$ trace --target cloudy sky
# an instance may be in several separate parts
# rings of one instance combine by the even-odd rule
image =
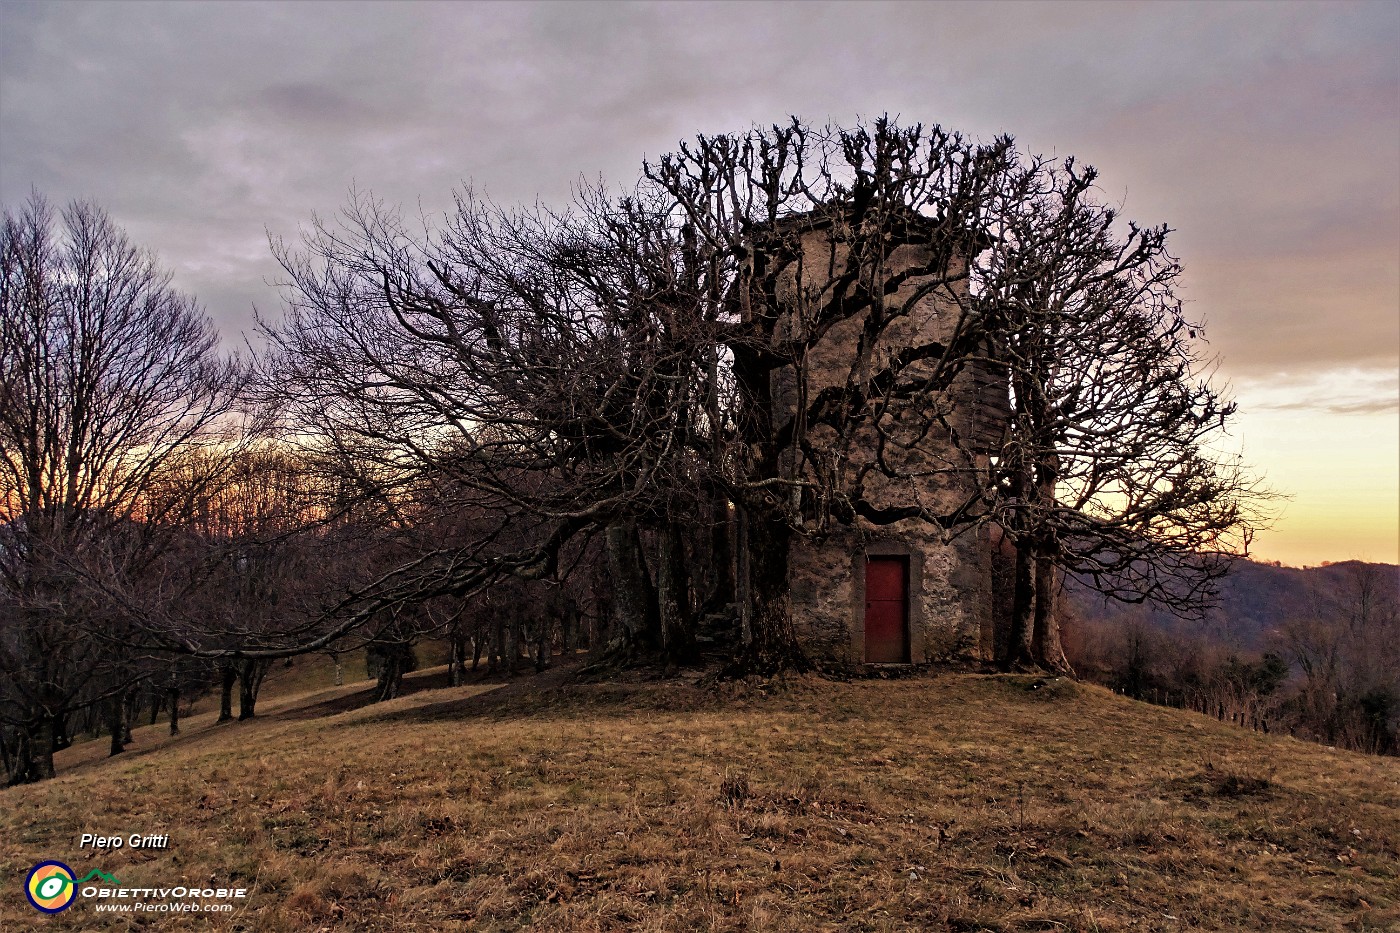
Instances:
[[[1008,131],[1033,151],[1075,156],[1100,168],[1103,196],[1143,223],[1169,223],[1187,272],[1187,292],[1245,412],[1232,442],[1290,498],[1276,527],[1257,540],[1258,556],[1300,565],[1355,558],[1400,562],[1400,54],[1400,3],[640,3],[24,3],[0,0],[0,199],[13,208],[35,189],[55,200],[93,198],[173,269],[179,286],[198,295],[233,344],[250,330],[253,308],[274,316],[280,306],[266,236],[291,236],[316,213],[334,213],[352,184],[431,215],[467,180],[499,201],[562,201],[580,176],[629,184],[644,157],[657,157],[693,133],[736,131],[796,114],[816,123],[889,113],[986,137]]]

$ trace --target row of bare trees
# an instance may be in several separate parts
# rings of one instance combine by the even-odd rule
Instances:
[[[1003,663],[1064,669],[1055,602],[1061,573],[1077,574],[1111,596],[1193,609],[1247,541],[1258,493],[1238,464],[1209,447],[1234,410],[1209,383],[1194,324],[1182,312],[1165,228],[1137,228],[1095,199],[1093,170],[1022,155],[1007,137],[980,144],[943,129],[879,121],[849,129],[791,124],[698,139],[644,167],[638,185],[621,196],[584,186],[566,208],[503,209],[468,190],[441,224],[411,222],[372,197],[355,193],[337,219],[314,222],[298,244],[272,244],[285,273],[286,314],[260,322],[268,350],[250,365],[222,356],[210,323],[97,208],[75,203],[57,219],[41,198],[5,220],[0,401],[4,480],[0,720],[15,740],[18,780],[49,776],[56,731],[73,711],[113,704],[161,670],[214,670],[228,716],[235,683],[249,714],[268,663],[300,653],[374,644],[390,697],[412,641],[426,631],[453,633],[490,592],[557,583],[584,566],[602,583],[604,665],[693,661],[702,645],[722,648],[738,672],[806,665],[787,594],[790,547],[844,528],[921,521],[950,537],[994,524],[1015,556],[1013,629]],[[1009,416],[973,431],[948,390],[975,369]],[[830,359],[831,334],[842,334],[842,359]],[[930,483],[960,495],[929,498]]]
[[[1314,599],[1283,621],[1273,637],[1276,652],[1289,661],[1297,673],[1284,712],[1299,732],[1318,741],[1376,754],[1400,754],[1400,596],[1395,587],[1395,578],[1374,565],[1356,564],[1348,566],[1348,580],[1338,599]]]
[[[0,252],[0,490],[5,522],[0,531],[0,677],[0,722],[16,734],[13,774],[22,780],[52,776],[51,748],[65,740],[63,721],[71,710],[105,704],[118,728],[125,695],[142,662],[125,647],[136,634],[131,617],[86,580],[132,581],[157,573],[170,556],[193,503],[227,458],[235,406],[247,376],[243,368],[219,355],[217,335],[190,298],[174,290],[150,254],[134,246],[98,208],[74,203],[58,215],[37,196],[17,216],[6,213]]]

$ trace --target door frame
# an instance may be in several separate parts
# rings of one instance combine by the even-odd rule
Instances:
[[[922,587],[923,555],[918,549],[909,547],[905,542],[889,539],[878,539],[867,543],[864,549],[856,549],[851,562],[852,589],[850,658],[855,665],[873,667],[905,667],[925,661]],[[906,600],[905,614],[910,662],[905,663],[883,662],[867,662],[865,651],[865,562],[872,557],[904,557],[907,561]]]

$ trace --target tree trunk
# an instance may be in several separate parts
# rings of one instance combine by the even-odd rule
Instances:
[[[618,624],[611,647],[615,652],[628,659],[657,647],[660,624],[660,614],[655,590],[643,556],[636,523],[620,521],[608,526],[605,535],[609,568],[612,578],[614,601],[614,617]]]
[[[255,717],[255,706],[261,682],[271,662],[248,659],[242,662],[239,672],[239,712],[238,719],[242,721]]]
[[[378,646],[377,654],[379,660],[375,702],[382,702],[396,698],[401,694],[404,675],[414,667],[414,658],[412,645],[404,642],[393,642]]]
[[[216,722],[221,723],[233,720],[232,709],[232,692],[237,676],[237,668],[230,664],[221,667],[221,688],[220,713]]]
[[[383,702],[396,698],[400,692],[402,674],[398,659],[391,653],[385,653],[381,658],[377,680],[375,702]]]
[[[1006,655],[1002,660],[1002,668],[1008,671],[1027,666],[1034,666],[1036,662],[1032,651],[1035,605],[1035,587],[1033,562],[1027,544],[1023,541],[1017,541],[1015,546],[1014,569],[1014,587],[1010,634]]]
[[[118,755],[124,751],[126,731],[125,720],[125,695],[117,694],[106,700],[107,724],[111,738],[108,757]]]
[[[13,785],[36,782],[53,778],[55,773],[53,758],[54,753],[55,717],[42,715],[21,733],[16,752],[16,762],[9,783]]]
[[[169,735],[174,736],[180,734],[179,723],[179,705],[181,692],[178,684],[172,684],[167,691],[168,704],[170,708],[169,729]]]
[[[1073,670],[1064,654],[1061,641],[1057,605],[1058,582],[1055,564],[1049,556],[1040,556],[1035,559],[1035,605],[1031,649],[1031,655],[1035,663],[1046,670],[1073,677]]]
[[[255,717],[256,692],[253,687],[251,678],[242,675],[240,679],[239,700],[239,709],[238,720],[243,721]]]
[[[562,653],[565,659],[573,658],[577,653],[579,638],[579,608],[577,602],[567,593],[562,600],[561,618],[560,622],[561,630],[561,643]]]
[[[810,666],[798,643],[792,620],[788,578],[791,531],[780,518],[769,517],[750,511],[744,524],[744,534],[740,544],[740,565],[747,571],[739,580],[739,587],[748,594],[748,607],[740,616],[746,619],[740,653],[733,668],[734,673],[769,675],[785,668],[804,670]]]
[[[661,628],[662,651],[668,665],[689,663],[695,657],[694,624],[690,600],[690,584],[686,561],[683,530],[676,521],[668,521],[660,534],[660,550],[658,564],[658,598]]]
[[[449,637],[450,645],[449,668],[449,685],[456,688],[461,685],[464,667],[464,648],[462,637],[454,630]]]
[[[132,744],[134,740],[132,734],[132,724],[136,717],[138,696],[137,692],[133,689],[124,694],[125,702],[122,723],[124,744]]]

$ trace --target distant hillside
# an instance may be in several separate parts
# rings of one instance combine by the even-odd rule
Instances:
[[[1400,592],[1400,566],[1347,561],[1307,569],[1241,560],[1222,583],[1218,605],[1209,611],[1204,621],[1184,621],[1168,612],[1107,601],[1082,587],[1070,586],[1070,606],[1078,617],[1095,623],[1139,615],[1158,628],[1179,633],[1201,635],[1242,650],[1257,650],[1265,646],[1269,633],[1285,620],[1302,615],[1324,615],[1350,612],[1355,605],[1364,579],[1368,581],[1375,595],[1395,599]]]

